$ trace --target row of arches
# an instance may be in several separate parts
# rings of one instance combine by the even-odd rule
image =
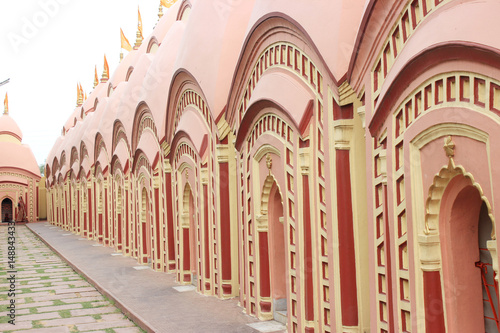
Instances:
[[[490,48],[453,42],[428,31],[438,16],[467,10],[449,1],[414,1],[390,5],[374,1],[368,3],[347,71],[340,79],[333,76],[338,69],[325,61],[331,54],[323,54],[301,25],[283,13],[268,13],[254,23],[238,54],[232,80],[206,87],[204,74],[177,67],[166,87],[141,96],[127,120],[124,103],[112,103],[100,116],[113,115],[110,119],[90,120],[76,125],[74,134],[80,126],[91,133],[58,150],[47,165],[50,219],[57,225],[110,246],[159,271],[175,274],[178,283],[195,285],[198,292],[223,298],[236,297],[246,313],[264,320],[274,319],[286,323],[290,332],[374,331],[389,332],[498,331],[498,310],[496,236],[494,209],[499,174],[494,167],[500,108],[498,57]],[[139,82],[136,69],[127,75],[126,86],[116,85],[113,96]],[[220,88],[225,102],[217,104],[212,93]],[[86,120],[99,114],[99,108],[89,111]],[[391,32],[386,36],[372,35],[369,31]],[[162,109],[153,100],[164,100]],[[102,123],[113,129],[105,132]],[[162,42],[155,54],[162,53]]]

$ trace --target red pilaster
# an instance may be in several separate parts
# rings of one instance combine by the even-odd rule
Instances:
[[[221,229],[221,236],[220,243],[221,241],[222,275],[222,280],[231,280],[231,236],[230,213],[230,204],[229,181],[229,167],[227,162],[223,162],[219,164],[220,178],[219,177],[220,190],[220,199]],[[223,294],[231,294],[231,285],[223,285]]]
[[[129,198],[128,191],[126,188],[124,192],[125,194],[125,220],[124,218],[125,224],[125,238],[124,236],[125,243],[124,247],[126,248],[126,253],[130,253],[130,234],[129,215]]]
[[[172,175],[170,172],[166,174],[166,185],[167,213],[167,235],[168,257],[168,261],[175,261],[175,251],[174,232],[175,234],[173,218],[172,193],[172,185],[171,183],[172,179]],[[169,270],[175,270],[175,263],[169,265]]]
[[[345,326],[358,326],[358,321],[357,287],[356,282],[356,262],[354,238],[351,188],[350,171],[349,150],[342,150],[338,149],[336,153],[337,204],[339,236],[339,251],[342,312],[342,324]]]
[[[259,250],[260,272],[260,297],[270,297],[270,282],[269,261],[268,238],[268,232],[259,232]]]
[[[79,201],[80,195],[80,190],[77,190],[77,212],[77,232],[80,232],[82,228],[81,229],[80,208],[80,199]]]
[[[34,216],[35,220],[38,220],[39,214],[39,187],[36,187],[36,196],[35,201],[36,205],[35,208],[36,206],[36,211]]]
[[[189,228],[183,228],[183,271],[190,271],[190,241]],[[184,275],[184,281],[191,281],[190,274],[189,275],[189,279],[185,273]]]
[[[155,202],[155,211],[156,231],[155,235],[156,243],[156,247],[155,256],[157,260],[156,267],[159,268],[161,267],[160,261],[161,262],[161,238],[160,226],[161,228],[160,221],[160,216],[159,209],[160,205],[159,198],[159,188],[155,188],[154,190]]]
[[[308,321],[314,321],[314,304],[313,281],[313,271],[312,244],[311,223],[309,189],[309,179],[308,175],[302,175],[303,191],[303,210],[304,232],[304,240],[305,244],[304,248],[304,252],[305,290],[305,319]]]
[[[390,228],[389,224],[388,209],[388,200],[387,185],[383,185],[384,203],[384,211],[385,233],[385,237],[386,261],[387,291],[387,301],[389,321],[388,325],[389,327],[389,332],[394,332],[394,312],[393,295],[392,272],[391,249],[392,249]]]
[[[92,228],[93,217],[92,212],[93,214],[92,207],[92,202],[95,202],[95,198],[94,196],[94,201],[92,201],[92,192],[90,188],[88,190],[88,200],[87,204],[88,208],[88,233],[89,235],[93,235],[93,226]]]
[[[103,210],[104,208],[104,222],[103,224],[105,236],[105,244],[109,244],[109,236],[110,238],[109,231],[109,227],[108,208],[108,204],[107,187],[104,191],[104,197],[105,195],[104,201],[104,205]]]
[[[209,232],[210,234],[209,225],[209,215],[208,192],[208,187],[205,183],[203,186],[203,196],[204,208],[203,206],[204,214],[204,227],[205,231],[204,235],[205,249],[205,277],[208,281],[205,282],[205,289],[208,290],[210,289],[210,281],[209,283],[210,275],[210,261]]]
[[[423,271],[424,293],[425,314],[426,332],[429,333],[436,333],[445,332],[444,314],[443,307],[442,293],[440,277],[440,271]]]

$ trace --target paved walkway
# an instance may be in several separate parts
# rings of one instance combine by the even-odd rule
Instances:
[[[0,332],[62,333],[67,332],[105,332],[126,333],[143,332],[134,323],[124,316],[118,308],[114,306],[44,244],[25,226],[15,226],[15,233],[9,235],[7,226],[1,226],[0,231]],[[8,241],[12,241],[11,245],[15,246],[15,256],[10,258]],[[13,299],[15,308],[12,312],[6,307],[11,306]],[[7,322],[14,319],[15,326]],[[15,239],[7,238],[14,235]],[[16,316],[9,317],[11,313]]]
[[[187,288],[178,288],[174,275],[154,271],[146,266],[139,267],[147,269],[137,269],[139,265],[135,259],[118,255],[113,248],[101,246],[95,242],[85,239],[44,222],[27,224],[27,226],[64,259],[70,263],[73,268],[81,274],[101,292],[114,302],[127,316],[135,321],[141,327],[150,332],[212,332],[216,333],[225,332],[284,332],[284,326],[275,322],[261,322],[243,313],[243,309],[237,305],[237,300],[221,300],[214,297],[203,296],[190,289],[183,292],[177,291]]]

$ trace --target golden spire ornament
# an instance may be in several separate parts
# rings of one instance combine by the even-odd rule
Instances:
[[[101,79],[101,82],[107,82],[109,78],[109,68],[108,63],[106,57],[106,55],[104,55],[104,68]]]
[[[94,88],[99,84],[99,80],[97,72],[97,66],[95,66],[94,84],[93,88]]]
[[[82,105],[83,103],[83,90],[81,86],[82,85],[78,83],[77,86],[77,107]]]
[[[138,49],[141,45],[143,40],[143,35],[142,20],[139,8],[138,9],[138,29],[136,35],[136,41],[134,47],[134,49]]]
[[[159,6],[158,21],[162,18],[163,14],[163,7],[162,2],[161,0]]]
[[[6,93],[4,101],[4,110],[3,114],[6,115],[10,114],[9,113],[8,104],[8,94]]]

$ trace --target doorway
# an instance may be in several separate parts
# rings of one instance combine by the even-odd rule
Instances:
[[[13,220],[13,204],[11,199],[10,198],[6,198],[2,201],[1,206],[1,210],[2,222],[9,222]]]

